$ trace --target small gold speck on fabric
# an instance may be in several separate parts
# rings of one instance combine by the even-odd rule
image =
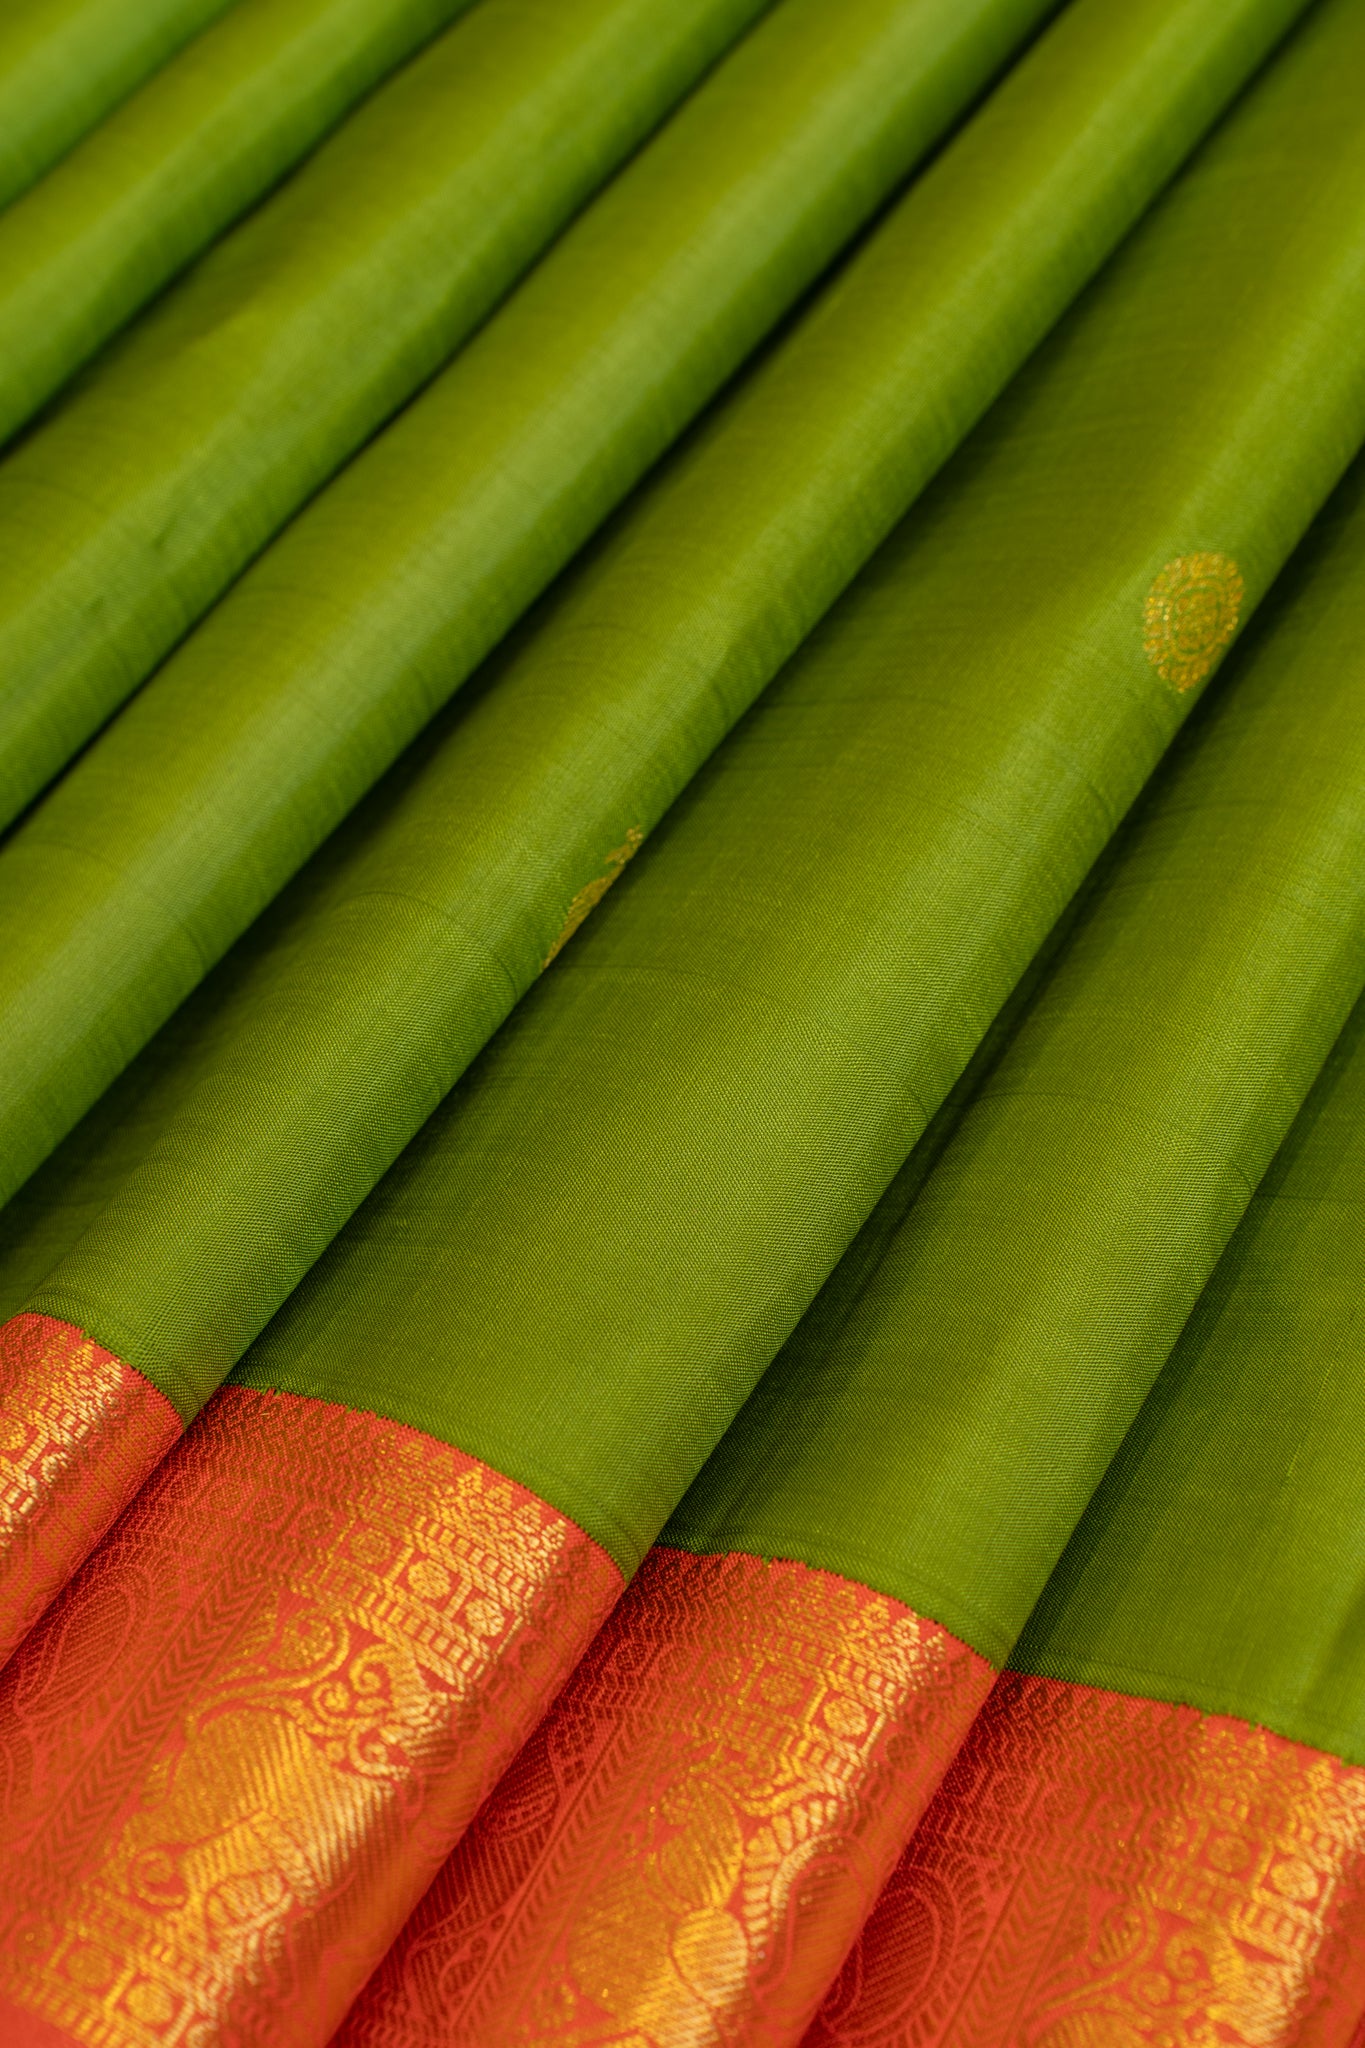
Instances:
[[[1161,679],[1182,694],[1204,681],[1236,631],[1245,592],[1243,577],[1234,559],[1216,552],[1198,552],[1176,558],[1166,564],[1154,580],[1144,604],[1144,650]]]
[[[550,965],[616,880],[642,844],[645,836],[642,828],[633,826],[628,829],[623,843],[608,854],[603,872],[581,888],[572,898],[563,926],[542,965],[542,971]]]

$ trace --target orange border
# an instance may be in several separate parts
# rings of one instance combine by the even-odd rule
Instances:
[[[182,1424],[173,1406],[139,1373],[69,1323],[26,1312],[0,1325],[0,1662],[4,1662],[64,1586],[181,1433]]]
[[[1365,1770],[1236,1720],[1062,1681],[1005,1673],[809,2034],[805,2048],[1152,2048],[1346,2048],[1365,2002]]]
[[[993,1670],[969,1648],[893,1600],[804,1565],[656,1549],[530,1746],[498,1789],[338,2036],[336,2048],[480,2048],[515,2042],[670,2048],[742,2042],[749,2048],[797,2040],[993,1681]]]
[[[72,2036],[31,2013],[14,2005],[0,1995],[0,2039],[7,2048],[80,2048]]]
[[[320,2048],[617,1597],[622,1578],[608,1556],[553,1508],[473,1459],[400,1425],[314,1400],[229,1388],[216,1396],[44,1622],[27,1637],[0,1686],[0,1996],[85,2048],[185,2048],[202,2040],[251,2042],[254,2048]]]

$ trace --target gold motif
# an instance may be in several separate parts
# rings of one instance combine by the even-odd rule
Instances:
[[[549,966],[614,883],[642,844],[645,836],[641,827],[628,827],[624,843],[607,854],[605,872],[588,883],[575,894],[570,904],[563,927],[542,964],[542,971]]]
[[[320,2048],[602,1619],[621,1585],[617,1568],[584,1534],[541,1500],[469,1457],[399,1425],[323,1402],[229,1388],[217,1396],[12,1663],[0,1693],[0,1996],[90,2048],[197,2048],[248,2040],[256,2048]]]
[[[713,2048],[795,2043],[991,1684],[992,1669],[965,1645],[893,1600],[804,1565],[655,1549],[537,1735],[504,1780],[363,1996],[333,2048],[507,2048],[530,2040],[549,2048]]]
[[[1343,2048],[1365,2004],[1365,1770],[1231,1718],[1051,1679],[1004,1674],[804,2042],[804,2048]]]
[[[1242,574],[1232,558],[1214,552],[1200,552],[1172,559],[1155,578],[1144,603],[1144,647],[1147,658],[1162,679],[1182,694],[1206,679],[1236,630],[1245,592]]]
[[[42,1314],[22,1313],[0,1326],[0,1664],[54,1599],[182,1431],[173,1406],[144,1377],[72,1325]]]

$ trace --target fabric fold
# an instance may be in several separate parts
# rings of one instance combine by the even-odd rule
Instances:
[[[812,2048],[967,2042],[978,2048],[1085,2034],[1146,2044],[1204,2037],[1265,2048],[1348,2048],[1365,2003],[1365,1662],[1360,1633],[1365,1516],[1357,1433],[1363,1426],[1358,1296],[1365,1223],[1365,1012],[1358,1008],[1078,1528],[1000,1681],[808,2039]]]
[[[48,170],[85,133],[196,34],[226,12],[231,0],[143,0],[131,7],[123,0],[10,0],[0,24],[0,207],[7,205]]]
[[[419,555],[425,596],[471,576],[478,515],[507,485],[508,455],[529,416],[531,441],[550,359],[581,412],[576,442],[559,414],[542,460],[520,482],[531,493],[578,471],[600,436],[629,465],[669,433],[981,78],[982,67],[1042,11],[1030,0],[976,7],[789,0],[562,243],[527,290],[486,330],[471,378],[450,386],[487,458],[452,532],[441,528],[450,442],[422,410],[379,489],[342,507],[332,536],[347,574],[365,562],[360,606],[345,610],[333,579],[322,579],[308,629],[308,535],[293,569],[268,559],[206,630],[217,636],[202,660],[191,646],[68,779],[0,856],[14,979],[6,1023],[27,1040],[40,1071],[11,1068],[6,1165],[11,1185],[105,1082],[431,707],[424,618],[411,582],[373,542],[373,516],[390,514],[417,477],[436,481],[399,535]],[[563,920],[557,867],[545,863],[527,924],[534,948],[510,988],[495,958],[465,939],[459,917],[499,905],[501,880],[491,874],[467,907],[468,858],[444,789],[431,787],[415,818],[384,842],[293,969],[287,956],[262,1004],[249,992],[208,1057],[204,1100],[163,1143],[204,1145],[210,1179],[187,1159],[195,1193],[172,1196],[180,1244],[195,1213],[217,1241],[191,1283],[208,1326],[161,1346],[152,1379],[184,1417],[194,1412],[537,971]],[[278,1054],[293,1041],[300,1083],[290,1150],[277,1141]],[[648,371],[630,417],[601,368],[605,334],[619,360]],[[243,1067],[265,1056],[263,1120],[243,1116]],[[334,1060],[343,1054],[359,1085],[351,1107],[337,1120]],[[109,1349],[142,1370],[136,1331],[127,1325]],[[499,584],[507,554],[495,534],[484,554],[489,584]],[[204,1125],[229,1108],[231,1162]],[[334,1040],[320,1067],[302,1037],[319,1024]],[[430,993],[393,1030],[411,976]],[[95,1517],[68,1561],[68,1571],[100,1531]],[[112,975],[79,954],[92,940]],[[77,926],[62,945],[63,899]],[[616,488],[609,460],[593,488]],[[92,1501],[114,1497],[91,1473]],[[245,1158],[262,1137],[272,1158]],[[574,734],[556,756],[572,767]],[[618,4],[609,19],[643,22]]]
[[[470,0],[240,0],[113,114],[0,220],[0,441],[6,440],[149,299],[304,156],[367,90],[470,4]]]
[[[4,1403],[0,1423],[0,1545],[4,1558],[4,1607],[7,1641],[16,1641],[40,1616],[70,1577],[73,1558],[84,1556],[105,1533],[130,1496],[181,1435],[182,1421],[170,1401],[143,1375],[72,1326],[43,1315],[20,1314],[0,1328],[0,1381]]]
[[[17,1092],[0,1124],[1,1187],[12,1190],[477,663],[928,145],[1044,8],[1041,1],[785,0],[590,210],[431,389],[307,509],[0,853],[0,923],[15,971],[1,1021],[11,1041]],[[215,534],[237,544],[244,478],[223,499],[195,453],[184,521],[184,464],[147,480],[141,431],[134,460],[143,497],[170,496],[169,532],[114,535],[120,583],[103,543],[70,550],[73,575],[101,580],[99,602],[22,550],[23,629],[77,721],[109,705],[99,675],[132,682],[105,608],[123,603],[140,642],[191,623],[180,586],[217,558]],[[1241,0],[1259,34],[1235,41],[1207,26],[1170,83],[1180,118],[1135,135],[1115,167],[1086,134],[1033,168],[1033,208],[1065,171],[1087,178],[1062,263],[1045,239],[1036,257],[1057,310],[1094,260],[1084,233],[1117,233],[1133,214],[1128,171],[1159,177],[1296,0]],[[148,374],[164,339],[200,302],[186,284],[119,354],[116,370],[0,470],[23,481],[110,409],[127,433],[144,407],[163,419],[180,374],[191,387],[189,442],[224,411],[204,358],[240,348],[234,318],[187,346],[171,384]],[[923,398],[906,368],[894,395],[932,467],[967,422],[942,433],[943,374]],[[498,22],[508,95],[525,54],[509,35],[529,0],[494,0],[445,37],[451,48]],[[412,79],[428,77],[429,56],[369,104],[290,186],[296,193]],[[580,32],[574,84],[596,88],[590,125],[621,115]],[[965,411],[979,410],[1012,362],[951,373]],[[11,718],[77,731],[44,697],[13,684]],[[938,314],[981,248],[973,233],[947,277],[925,266]],[[955,221],[1001,237],[998,200],[969,191]],[[296,358],[253,295],[252,335],[295,376]],[[641,42],[658,6],[590,0]],[[1085,39],[1055,91],[1100,98]],[[464,253],[477,282],[505,224],[496,212]],[[1023,288],[1014,275],[971,309],[982,332]],[[843,392],[833,422],[857,450],[855,398]],[[311,446],[318,422],[288,407],[287,426]],[[271,236],[289,225],[283,195],[267,211]],[[508,148],[513,138],[480,100],[479,117]],[[238,416],[228,414],[224,445],[239,464]],[[922,477],[910,474],[885,485],[900,503]],[[852,310],[841,323],[843,357],[855,360]],[[877,346],[896,365],[888,306]],[[389,318],[376,345],[391,351],[402,324]],[[673,48],[650,33],[651,64]],[[899,290],[893,309],[918,314]]]
[[[104,1300],[105,1342],[147,1367],[186,1414],[226,1370],[693,773],[1237,82],[1292,10],[1248,0],[1238,17],[1186,0],[1149,0],[1119,18],[1097,4],[1069,11],[909,195],[841,279],[605,541],[435,757],[395,825],[337,886],[291,993],[282,970],[279,1023],[258,1026],[250,1053],[224,1052],[238,1104],[245,1057],[277,1109],[279,1058],[306,1017],[357,1073],[355,1117],[319,1107],[315,1052],[298,1048],[295,1125],[266,1191],[245,1118],[200,1105],[218,1202],[175,1202],[175,1229],[143,1241],[186,1244],[200,1206],[222,1292],[180,1296],[152,1363],[139,1345],[138,1318],[161,1315],[174,1289],[155,1284],[130,1316]],[[927,16],[869,13],[855,63],[829,103],[810,97],[851,33],[849,9],[792,11],[788,0],[569,235],[431,393],[305,515],[11,840],[0,861],[10,954],[14,1081],[3,1132],[12,1187],[108,1082],[548,572],[536,404],[547,334],[568,377],[570,331],[600,355],[599,302],[581,288],[622,252],[667,194],[687,257],[677,295],[700,316],[699,255],[680,231],[695,204],[723,220],[706,260],[731,277],[734,210],[693,196],[698,174],[764,77],[774,88],[768,127],[726,158],[737,167],[787,133],[782,176],[758,181],[789,283],[813,219],[792,209],[788,159],[819,161],[874,87],[882,96],[892,27],[911,50]],[[909,88],[925,123],[958,102],[986,42],[953,8],[959,40]],[[444,480],[403,519],[414,481],[466,444],[487,458],[450,504]],[[678,305],[650,292],[646,327],[622,318],[623,346],[655,349],[660,319],[679,340]],[[864,122],[843,170],[867,195],[888,163]],[[592,489],[611,489],[622,415],[614,403]],[[395,988],[414,973],[432,994],[401,1020],[394,1059]],[[505,573],[512,543],[540,561],[518,596]],[[589,380],[585,434],[617,386]],[[510,487],[512,535],[481,530]],[[655,431],[658,365],[633,431]],[[387,1096],[371,1050],[377,1030],[394,1065]],[[249,1190],[256,1225],[232,1233],[232,1209]],[[731,341],[751,318],[745,287],[734,296]],[[676,388],[697,394],[699,372],[684,350]],[[817,179],[811,204],[817,224],[838,210]],[[400,531],[391,549],[372,538],[380,512]],[[896,151],[914,125],[897,101]],[[1304,277],[1324,318],[1331,294]],[[531,445],[508,468],[522,425]]]
[[[518,2041],[548,2044],[622,2035],[646,2048],[688,2043],[797,2042],[993,1686],[994,1668],[968,1645],[901,1603],[844,1576],[740,1552],[696,1554],[666,1543],[652,1550],[555,1705],[481,1811],[337,2034],[338,2048],[451,2048]]]
[[[809,2035],[806,2048],[899,2048],[903,2043],[958,2042],[997,2048],[1074,2034],[1138,2045],[1206,2036],[1242,2048],[1356,2048],[1365,1989],[1359,1935],[1365,1849],[1365,1769],[1258,1725],[1126,1694],[1005,1673]]]
[[[164,2040],[324,2043],[402,1910],[533,1724],[559,1671],[566,1631],[585,1646],[621,1588],[620,1573],[599,1547],[543,1502],[455,1450],[376,1416],[245,1390],[217,1408],[183,1452],[173,1453],[91,1566],[91,1600],[58,1620],[49,1656],[101,1661],[99,1688],[60,1705],[43,1685],[18,1687],[5,1805],[6,1851],[79,1885],[93,1824],[120,1837],[98,1898],[59,1917],[0,1912],[0,1995],[57,2030],[57,2039],[121,2047]],[[93,1747],[100,1769],[75,1803],[62,1790]]]
[[[1121,836],[1003,1048],[906,1169],[711,1458],[537,1736],[484,1809],[341,2031],[345,2048],[459,2048],[632,2030],[646,2044],[740,2039],[767,2048],[799,2040],[960,1745],[998,1760],[1015,1695],[992,1681],[1365,981],[1365,735],[1359,717],[1365,466],[1359,464]],[[1114,1777],[1114,1716],[1072,1736],[1116,1808],[1099,1819],[1042,1753],[1054,1709],[1022,1708],[1019,1752],[994,1791],[958,1794],[934,1869],[909,1899],[895,1877],[862,2002],[843,1987],[827,2025],[839,2041],[1042,2042],[1054,2012],[1042,1993],[1026,2027],[999,1984],[1028,1982],[1053,1895],[1071,1933],[1083,1918],[1070,1843],[1089,1826],[1096,1888],[1111,1848],[1138,1834],[1128,1804],[1150,1756],[1131,1711],[1132,1772]],[[1292,1755],[1161,1723],[1151,1785],[1213,1805],[1221,1772],[1266,1773],[1270,1809],[1304,1777]],[[1136,1997],[1151,1945],[1123,1950],[1119,1907],[1091,1930],[1096,1984],[1112,1948]],[[1351,1787],[1334,1765],[1303,1767],[1308,1814],[1350,1813]],[[945,1910],[963,1954],[928,1936],[969,1834],[974,1857]],[[998,1912],[1014,1931],[1008,1971],[978,1946]],[[1048,1818],[1028,1883],[1014,1882],[1038,1800]],[[879,1986],[882,1950],[893,1947],[906,1977],[891,2000]],[[887,1667],[909,1643],[932,1643],[897,1689]],[[882,1654],[844,1644],[842,1618],[857,1615]],[[1343,1884],[1352,1876],[1356,1836],[1334,1834]],[[892,2005],[903,2031],[877,2033],[873,2018]],[[1116,1575],[1095,1573],[1096,1614]],[[735,1585],[753,1589],[737,1628]],[[930,1814],[907,1855],[915,1872]],[[1003,1799],[1018,1819],[998,1832]]]
[[[464,343],[536,258],[706,70],[771,4],[766,0],[489,0],[470,12],[371,98],[258,213],[241,224],[135,324],[0,467],[0,821],[10,822],[166,656],[278,530]],[[1028,0],[994,0],[1019,12]]]
[[[1365,423],[1353,273],[1341,253],[1365,27],[1342,5],[1323,11],[1205,151],[608,894],[482,1057],[310,1272],[164,1467],[179,1489],[207,1488],[218,1444],[237,1443],[247,1472],[266,1462],[260,1429],[309,1427],[323,1447],[358,1414],[475,1462],[630,1575],[971,1053],[1185,715],[1192,693],[1161,675],[1171,635],[1210,672],[1226,648],[1229,592],[1250,607]],[[70,1814],[60,1854],[6,1859],[5,1894],[44,1925],[97,1929],[126,1897],[135,1854],[164,1875],[119,1968],[161,1974],[213,2037],[299,2045],[320,2037],[383,1951],[469,1816],[469,1800],[529,1730],[489,1716],[460,1751],[459,1784],[413,1766],[405,1857],[369,1856],[363,1828],[341,1856],[307,1795],[282,1840],[260,1780],[235,1774],[215,1701],[249,1691],[273,1727],[273,1633],[283,1602],[311,1602],[298,1669],[310,1699],[345,1615],[319,1593],[335,1538],[308,1499],[264,1559],[217,1510],[203,1519],[224,1571],[193,1598],[232,1616],[201,1659],[180,1659],[175,1532],[158,1477],[13,1659],[0,1689],[0,1737],[15,1761],[9,1839],[38,1843],[43,1813]],[[898,1703],[912,1748],[918,1667],[979,1695],[988,1674],[897,1594],[877,1593],[873,1628],[896,1638],[865,1683]],[[222,1844],[213,1896],[251,1899],[251,1941],[216,1949],[213,1981],[197,1980],[208,1892],[186,1844]],[[584,1611],[565,1594],[561,1611],[539,1615],[541,1707],[585,1648]],[[6,1957],[10,2001],[88,2040],[94,2019],[57,2019],[42,1944]],[[1177,563],[1217,554],[1210,597],[1172,605]],[[97,1691],[86,1682],[104,1613],[129,1617]],[[395,1694],[389,1741],[415,1749],[425,1722]],[[812,1566],[791,1583],[814,1615],[829,1575]],[[496,1657],[463,1700],[499,1697]],[[351,1934],[323,1958],[319,1934],[340,1913]],[[808,1998],[800,1943],[788,1955],[792,1993]],[[415,1529],[438,1513],[421,1492],[406,1507]],[[840,1655],[867,1660],[855,1614]],[[98,1808],[99,1786],[118,1782],[117,1812]],[[821,1725],[854,1744],[853,1714]],[[1316,411],[1302,404],[1307,344]],[[193,1828],[176,1800],[194,1785]]]

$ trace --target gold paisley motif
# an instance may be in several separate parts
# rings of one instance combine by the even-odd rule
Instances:
[[[563,925],[542,965],[542,971],[550,965],[615,882],[643,843],[645,834],[641,828],[633,826],[628,829],[623,843],[606,855],[604,872],[579,889],[572,899]]]
[[[1235,633],[1245,593],[1243,577],[1234,559],[1216,552],[1198,552],[1170,560],[1153,581],[1144,604],[1144,649],[1149,662],[1164,681],[1182,694],[1204,681]]]

